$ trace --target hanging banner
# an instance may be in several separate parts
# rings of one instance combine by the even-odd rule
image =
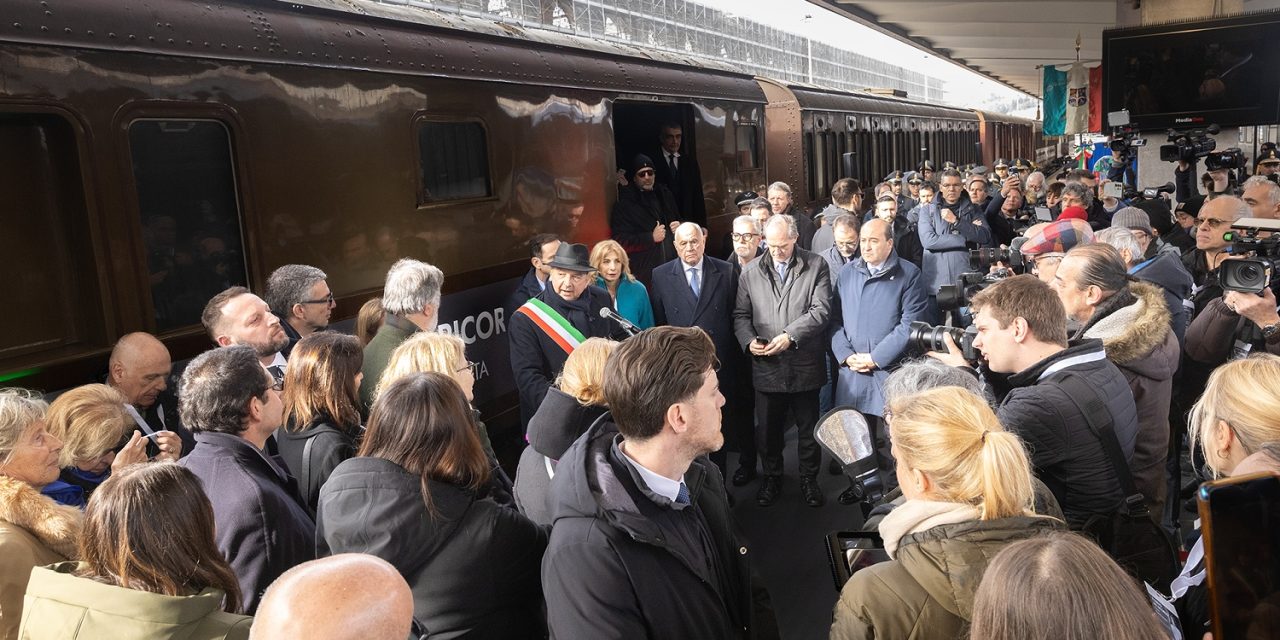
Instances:
[[[1043,136],[1059,136],[1064,135],[1066,110],[1067,74],[1050,65],[1043,68],[1044,79],[1043,86]]]
[[[1105,125],[1102,112],[1103,97],[1102,92],[1102,67],[1099,65],[1089,69],[1089,105],[1088,132],[1103,133]]]
[[[1074,63],[1067,73],[1066,121],[1065,130],[1067,136],[1088,133],[1090,101],[1088,69],[1079,63]]]

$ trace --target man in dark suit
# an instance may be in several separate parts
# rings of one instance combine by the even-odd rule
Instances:
[[[510,345],[510,360],[519,393],[522,424],[526,426],[574,348],[588,337],[601,337],[621,340],[627,337],[625,330],[614,320],[599,316],[602,308],[612,308],[612,300],[605,290],[591,285],[593,269],[589,262],[589,254],[586,245],[562,243],[550,263],[550,274],[547,288],[520,307],[507,323]]]
[[[118,340],[110,356],[107,384],[121,392],[126,398],[126,410],[137,425],[146,434],[159,433],[155,447],[172,445],[170,438],[180,439],[181,455],[188,455],[195,447],[195,436],[179,421],[176,393],[168,392],[172,367],[170,354],[164,344],[152,335],[142,332],[126,334]]]
[[[532,237],[528,243],[530,254],[531,269],[523,278],[515,291],[509,298],[505,306],[505,318],[511,318],[517,309],[531,298],[541,293],[547,286],[550,270],[549,263],[562,242],[557,235],[549,233],[541,233]]]
[[[698,224],[685,222],[676,229],[674,239],[678,258],[654,269],[650,293],[656,325],[701,328],[711,337],[720,366],[717,372],[720,389],[727,399],[723,428],[738,445],[740,465],[735,477],[741,485],[755,475],[756,454],[749,384],[743,389],[741,372],[745,361],[733,335],[732,315],[737,293],[737,278],[732,265],[725,261],[705,255],[706,234]],[[712,459],[724,472],[727,452],[723,448],[711,454]]]
[[[660,145],[654,167],[657,173],[658,183],[664,185],[674,195],[678,211],[676,219],[684,221],[692,221],[701,224],[706,224],[705,204],[703,200],[700,172],[696,159],[691,153],[682,153],[683,133],[682,125],[675,122],[668,122],[661,125],[658,136]]]

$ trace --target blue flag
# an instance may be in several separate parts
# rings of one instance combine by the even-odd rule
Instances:
[[[1066,126],[1067,90],[1067,73],[1058,70],[1052,65],[1043,67],[1043,136],[1059,136],[1064,135]]]

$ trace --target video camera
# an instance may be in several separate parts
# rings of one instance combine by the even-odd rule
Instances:
[[[1224,290],[1260,294],[1273,283],[1279,274],[1276,268],[1280,262],[1280,221],[1256,218],[1243,218],[1232,224],[1231,230],[1224,234],[1224,239],[1232,243],[1231,249],[1233,254],[1253,254],[1251,258],[1226,260],[1221,263],[1219,281]],[[1268,233],[1268,237],[1259,237],[1263,233]]]
[[[980,248],[970,250],[970,271],[959,273],[954,284],[941,285],[937,297],[937,302],[941,310],[948,311],[965,307],[976,293],[1001,280],[1025,272],[1027,264],[1019,248],[1028,240],[1024,236],[1013,239],[1011,248]],[[1006,265],[991,269],[998,264]]]
[[[1168,143],[1160,146],[1160,159],[1165,162],[1193,162],[1202,157],[1208,156],[1216,147],[1216,141],[1210,136],[1220,132],[1220,126],[1213,124],[1201,129],[1194,129],[1180,132],[1172,129],[1168,130]]]
[[[1161,198],[1166,194],[1172,194],[1176,192],[1176,188],[1173,182],[1167,182],[1166,184],[1156,187],[1149,187],[1139,190],[1126,187],[1123,195],[1124,199],[1134,202],[1146,201]]]
[[[1136,149],[1145,146],[1147,142],[1146,138],[1141,138],[1135,128],[1127,126],[1113,128],[1112,139],[1109,146],[1118,164],[1125,165],[1136,159]]]
[[[918,320],[911,323],[908,339],[910,345],[925,352],[949,352],[944,336],[949,333],[953,340],[957,344],[966,360],[972,362],[980,359],[981,354],[974,346],[974,341],[977,335],[977,329],[972,325],[964,329],[947,326],[934,326]]]
[[[1238,148],[1233,147],[1219,152],[1207,154],[1205,157],[1205,166],[1208,171],[1223,170],[1243,170],[1247,165],[1247,161],[1242,151]]]

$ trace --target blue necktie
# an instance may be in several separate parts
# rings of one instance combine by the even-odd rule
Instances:
[[[690,269],[691,274],[690,281],[690,286],[695,298],[700,298],[700,286],[699,269],[697,268]]]
[[[681,504],[690,504],[690,495],[687,487],[685,483],[681,482],[675,502]]]
[[[785,282],[785,278],[787,267],[786,263],[777,263],[777,270],[779,277],[779,282],[781,283]]]

